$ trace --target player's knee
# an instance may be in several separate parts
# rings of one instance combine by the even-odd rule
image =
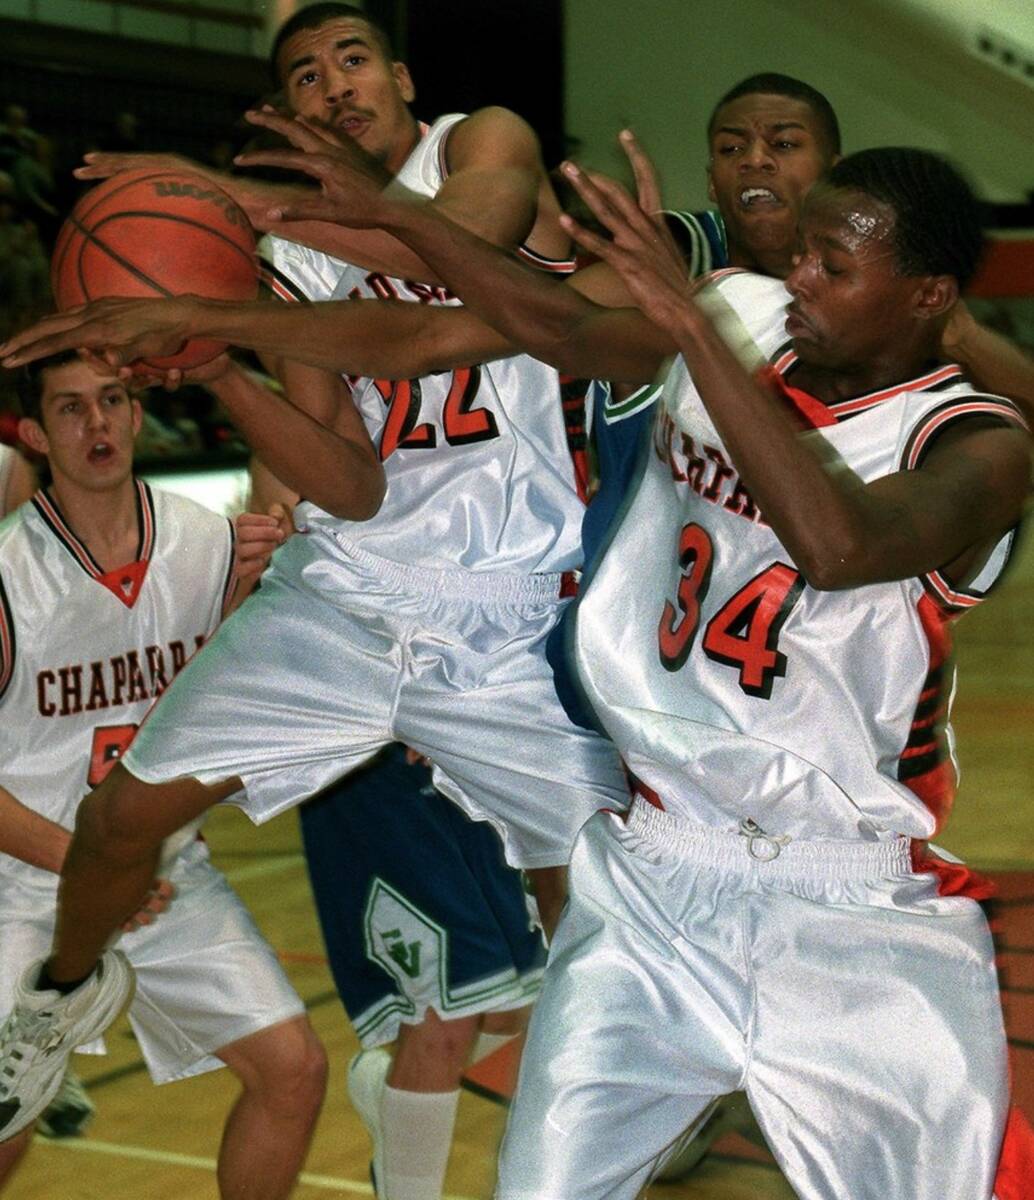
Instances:
[[[327,1086],[328,1063],[325,1049],[306,1018],[299,1018],[265,1031],[256,1071],[239,1072],[246,1089],[259,1094],[267,1107],[293,1117],[305,1114],[315,1114],[321,1106]]]

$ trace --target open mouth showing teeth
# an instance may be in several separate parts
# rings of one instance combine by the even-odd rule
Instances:
[[[751,207],[765,205],[775,205],[780,203],[775,194],[767,188],[755,188],[744,189],[740,194],[740,203],[746,207]]]
[[[93,462],[100,462],[107,461],[112,456],[113,452],[112,447],[106,443],[97,443],[92,446],[89,452],[89,459]]]

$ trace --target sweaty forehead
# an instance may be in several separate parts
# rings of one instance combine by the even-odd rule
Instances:
[[[333,52],[338,43],[357,40],[374,53],[380,53],[376,35],[367,22],[358,18],[336,17],[315,28],[302,28],[293,33],[278,50],[277,57],[277,75],[284,82],[300,60],[314,59],[320,55]]]
[[[858,253],[892,241],[895,228],[895,214],[890,205],[854,188],[836,188],[820,183],[809,192],[801,217],[802,232],[807,236],[833,243],[851,253]]]
[[[725,130],[745,130],[762,133],[775,131],[784,126],[806,130],[816,141],[821,140],[822,131],[817,117],[809,104],[805,101],[777,94],[755,93],[736,98],[718,109],[709,134],[712,139]]]

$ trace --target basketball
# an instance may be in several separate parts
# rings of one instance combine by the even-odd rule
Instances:
[[[214,299],[240,301],[257,298],[257,276],[253,232],[245,214],[227,194],[201,177],[190,173],[141,170],[113,176],[82,196],[58,235],[51,264],[51,281],[57,307],[62,310],[105,297],[149,298],[193,294]],[[225,343],[206,339],[191,339],[175,354],[142,362],[160,370],[201,366],[225,350]]]

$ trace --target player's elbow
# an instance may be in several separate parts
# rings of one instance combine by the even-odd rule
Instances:
[[[386,492],[386,482],[383,468],[379,462],[364,463],[348,471],[342,472],[339,483],[321,498],[311,497],[330,515],[344,520],[363,521],[369,520],[379,512]]]
[[[846,536],[821,543],[802,547],[793,555],[794,562],[808,586],[819,591],[834,591],[860,586],[872,582],[877,578],[868,548],[864,543]]]

